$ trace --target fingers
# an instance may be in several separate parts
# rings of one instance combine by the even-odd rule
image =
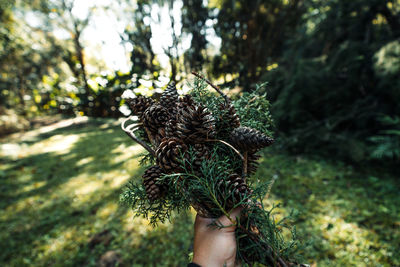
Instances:
[[[194,262],[202,266],[226,266],[233,267],[235,262],[236,252],[235,225],[225,216],[218,218],[205,218],[197,215],[195,220],[194,253],[193,262]],[[234,223],[236,219],[235,216],[240,215],[240,210],[231,212],[231,216]],[[221,225],[225,226],[220,228],[215,225]],[[223,223],[220,223],[222,219]]]
[[[236,223],[236,218],[240,217],[240,214],[243,208],[244,207],[238,207],[236,208],[230,212],[229,216],[230,218],[224,215],[219,218],[218,217],[218,221],[222,224],[221,225],[225,226],[229,226],[235,223]]]
[[[198,229],[206,227],[211,224],[216,220],[212,218],[208,218],[202,217],[201,216],[197,214],[195,219],[195,223],[194,228],[195,226],[195,232]]]
[[[240,217],[240,214],[243,208],[244,207],[238,207],[231,211],[229,215],[230,215],[228,219],[228,217],[224,215],[218,218],[206,218],[201,216],[197,214],[196,216],[195,223],[195,230],[198,229],[206,228],[210,227],[211,224],[215,223],[218,225],[224,227],[220,229],[222,229],[226,232],[230,232],[235,230],[236,218]]]
[[[240,214],[243,209],[243,207],[239,207],[235,208],[230,214],[230,217],[233,218],[240,217]]]

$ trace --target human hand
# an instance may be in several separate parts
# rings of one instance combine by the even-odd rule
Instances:
[[[236,222],[236,217],[240,217],[240,212],[242,208],[237,208],[231,212],[230,217],[232,221],[228,219],[225,215],[217,219],[204,218],[198,215],[196,216],[194,228],[195,232],[194,243],[194,251],[193,262],[203,267],[219,267],[224,266],[231,267],[235,266],[236,250],[237,249],[235,235],[235,230],[236,226],[231,222]],[[227,227],[220,228],[210,224],[216,221],[214,220],[218,220],[217,224],[222,225]]]

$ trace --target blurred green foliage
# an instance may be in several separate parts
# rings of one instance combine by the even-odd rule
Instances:
[[[155,81],[165,76],[180,83],[192,69],[207,72],[220,87],[248,96],[262,83],[269,82],[265,89],[258,90],[270,101],[277,134],[275,149],[265,154],[259,173],[260,180],[277,178],[269,199],[264,200],[267,207],[282,201],[285,205],[277,210],[276,219],[289,215],[291,207],[299,214],[295,222],[301,239],[309,241],[303,253],[308,262],[324,266],[399,266],[399,182],[398,178],[400,97],[400,0],[236,0],[186,0],[178,1],[130,0],[112,1],[116,6],[91,8],[83,18],[72,11],[77,0],[42,0],[28,1],[0,0],[0,116],[8,116],[0,121],[13,121],[8,114],[18,114],[28,119],[46,114],[83,115],[94,117],[119,117],[123,91],[138,88],[142,94],[150,94],[159,86]],[[30,135],[32,139],[2,140],[0,164],[1,191],[0,196],[0,266],[97,266],[101,255],[110,250],[117,251],[124,264],[168,266],[185,265],[190,249],[193,214],[182,214],[156,229],[150,228],[146,220],[136,219],[128,208],[118,206],[115,202],[132,173],[138,178],[143,170],[138,167],[138,155],[142,152],[111,121],[91,119],[87,125],[78,125]],[[90,40],[84,38],[84,33],[100,9],[115,17],[123,26],[118,33],[127,50],[130,69],[126,72],[111,69],[91,54]],[[151,13],[161,7],[165,8],[172,32],[172,43],[164,47],[164,54],[168,60],[167,67],[160,65],[160,51],[155,51],[151,41],[155,33],[150,25],[163,23]],[[93,248],[89,240],[106,230],[111,242],[102,241]],[[311,158],[303,153],[318,154],[324,158]],[[142,84],[142,80],[151,81],[148,89]],[[183,49],[185,40],[190,40],[189,48]],[[287,155],[284,151],[296,152],[298,156]],[[213,32],[221,41],[212,40]],[[181,10],[179,17],[172,10]],[[55,31],[63,31],[62,38]],[[265,122],[270,123],[269,113]]]
[[[398,78],[400,71],[400,21],[400,0],[357,0],[353,1],[333,0],[259,0],[255,1],[223,0],[205,2],[201,0],[182,1],[126,0],[114,2],[107,6],[93,5],[84,15],[75,13],[77,0],[54,0],[20,1],[2,0],[0,7],[0,102],[7,108],[29,117],[45,113],[80,114],[98,117],[117,117],[121,115],[119,108],[125,103],[121,96],[124,91],[143,87],[143,80],[150,81],[149,90],[159,87],[156,80],[165,77],[180,82],[191,70],[206,71],[225,88],[253,91],[258,83],[269,82],[267,89],[280,142],[293,152],[307,152],[339,157],[357,162],[375,158],[377,149],[388,148],[383,154],[390,153],[390,149],[374,138],[388,127],[380,118],[399,116],[400,83]],[[90,40],[84,40],[84,33],[99,11],[115,17],[124,26],[116,30],[127,50],[130,69],[125,73],[107,68],[103,61],[88,57]],[[164,40],[162,56],[154,46],[154,26],[169,23],[171,41]],[[66,35],[62,38],[54,33],[62,30]],[[31,26],[32,16],[38,21],[37,26]],[[399,157],[395,155],[389,161],[396,162]],[[163,65],[159,62],[163,57],[167,58]],[[215,39],[220,38],[220,45]]]
[[[383,125],[387,126],[388,129],[383,130],[376,136],[371,137],[370,140],[376,144],[372,153],[372,157],[379,159],[386,158],[397,160],[400,156],[400,117],[394,117],[384,116],[380,119]]]
[[[309,12],[303,16],[301,25],[286,43],[286,49],[277,63],[278,67],[264,75],[263,79],[270,81],[270,95],[274,104],[273,113],[276,117],[277,126],[286,138],[286,145],[294,151],[307,151],[339,156],[354,161],[360,162],[370,158],[370,149],[378,144],[368,142],[368,138],[376,134],[386,127],[379,118],[383,115],[398,116],[400,110],[396,100],[400,98],[400,85],[398,77],[400,72],[398,55],[400,47],[398,40],[399,34],[399,15],[400,7],[398,1],[332,1],[316,1],[309,8]]]

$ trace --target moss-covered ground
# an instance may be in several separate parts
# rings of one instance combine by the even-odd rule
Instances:
[[[163,224],[153,229],[144,218],[136,218],[130,209],[119,204],[119,196],[129,179],[139,179],[144,170],[138,163],[142,149],[131,141],[112,120],[91,120],[73,124],[60,124],[25,134],[16,138],[1,139],[0,162],[0,266],[98,266],[100,258],[107,252],[114,251],[123,266],[185,266],[190,251],[194,213],[176,215],[171,222]],[[266,152],[256,177],[262,180],[276,179],[269,198],[264,201],[267,206],[283,203],[276,211],[277,218],[287,215],[292,210],[297,214],[294,220],[299,237],[305,245],[301,252],[310,266],[400,266],[400,179],[382,169],[353,167],[340,162],[286,155],[272,151]]]

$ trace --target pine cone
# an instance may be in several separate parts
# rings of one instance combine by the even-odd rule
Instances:
[[[157,147],[166,136],[166,133],[165,128],[161,127],[160,126],[157,130],[157,132],[151,132],[154,134],[152,134],[154,142],[154,145]]]
[[[255,152],[248,152],[247,165],[247,174],[249,175],[253,174],[257,171],[259,164],[258,160],[262,157]]]
[[[175,82],[171,82],[161,96],[160,100],[160,104],[164,107],[169,111],[173,111],[174,109],[176,112],[176,107],[178,100],[179,95],[176,89]]]
[[[175,119],[171,119],[166,123],[165,130],[165,136],[169,138],[170,137],[174,137],[176,134],[176,125],[177,121]]]
[[[189,95],[184,95],[184,96],[178,99],[178,103],[177,106],[178,110],[182,109],[188,106],[194,106],[196,104],[192,97]]]
[[[259,164],[258,160],[262,157],[255,152],[257,151],[248,151],[247,160],[247,176],[249,176],[253,174],[257,171]],[[241,165],[235,166],[234,171],[238,173],[242,173],[243,169],[243,164],[239,164]]]
[[[165,125],[165,123],[169,120],[169,116],[167,111],[165,108],[158,104],[154,104],[152,105],[146,109],[143,115],[143,125],[153,133],[157,133],[159,128]]]
[[[139,97],[127,99],[127,103],[130,108],[132,112],[132,115],[135,115],[141,117],[143,113],[146,109],[152,105],[153,101],[151,98],[149,98],[142,96],[137,96]]]
[[[230,140],[232,145],[240,150],[245,151],[253,150],[255,151],[271,145],[275,141],[269,137],[254,129],[246,127],[240,127],[233,130],[230,135]]]
[[[247,193],[248,193],[249,189],[246,184],[243,178],[239,175],[235,173],[232,173],[228,178],[228,187],[233,194],[235,198],[236,199],[240,199],[240,197]]]
[[[224,103],[220,105],[220,109],[226,111],[222,118],[224,122],[224,124],[231,128],[235,128],[240,127],[240,121],[239,117],[236,112],[236,110],[232,104],[230,103]]]
[[[180,139],[174,137],[170,138],[164,138],[161,142],[156,151],[156,162],[166,173],[179,172],[183,171],[182,160],[182,156],[187,157],[186,152],[188,148]]]
[[[180,108],[178,112],[176,128],[176,136],[190,143],[198,143],[203,141],[209,138],[213,138],[215,134],[215,121],[213,117],[209,111],[204,107],[200,105],[190,104],[190,100],[186,102],[180,102]]]
[[[202,144],[195,144],[193,147],[194,154],[195,158],[193,162],[193,168],[195,171],[199,171],[202,165],[202,162],[205,160],[209,159],[211,154],[209,149],[206,145]]]
[[[210,212],[210,210],[206,205],[205,207],[203,202],[202,204],[195,201],[192,201],[191,205],[196,211],[199,216],[206,218],[213,218],[220,217],[220,215],[218,216],[216,216]]]
[[[220,190],[225,197],[228,197],[225,203],[226,208],[230,209],[231,208],[237,203],[246,195],[247,195],[251,192],[249,188],[246,184],[244,179],[239,175],[235,173],[233,173],[228,176],[226,180],[222,180],[220,181],[218,187],[219,185]],[[225,200],[221,200],[222,203]]]
[[[161,197],[162,197],[163,194],[165,190],[165,187],[161,185],[156,183],[158,178],[160,178],[162,173],[162,169],[158,166],[152,166],[146,170],[142,177],[143,179],[143,183],[145,187],[146,193],[150,201],[153,201]]]

